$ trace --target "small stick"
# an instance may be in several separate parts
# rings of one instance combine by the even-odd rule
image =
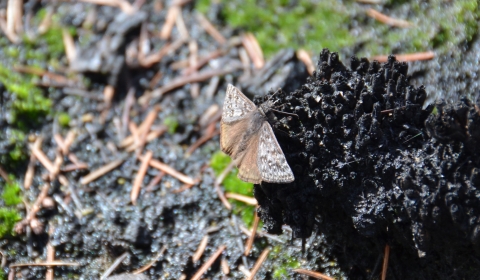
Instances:
[[[73,37],[72,38],[71,34],[65,29],[62,30],[63,40],[64,46],[67,59],[70,66],[73,65],[77,55],[77,53]]]
[[[109,172],[121,165],[124,161],[124,159],[118,159],[120,160],[115,160],[101,167],[85,176],[80,179],[80,183],[84,185],[94,181]]]
[[[182,173],[163,163],[155,159],[151,159],[150,162],[150,166],[151,166],[172,176],[176,178],[186,184],[190,184],[192,185],[197,184],[195,180]],[[140,159],[142,158],[144,157],[140,157]]]
[[[206,247],[208,243],[208,235],[205,235],[202,239],[195,253],[192,258],[193,263],[195,263],[200,260],[200,259],[203,254]]]
[[[183,184],[179,189],[171,191],[173,192],[171,193],[180,193],[188,189],[189,189],[195,185],[193,184]],[[196,182],[196,184],[201,181],[197,179]]]
[[[125,0],[79,0],[82,2],[91,3],[99,5],[103,5],[117,7],[121,9],[125,14],[132,14],[135,12],[135,8],[127,1]]]
[[[51,244],[50,239],[46,247],[47,254],[47,258],[46,259],[47,263],[55,261],[55,249]],[[53,267],[48,267],[46,273],[46,280],[53,280],[54,278],[54,272]],[[49,235],[51,235],[54,233],[53,226],[49,229]]]
[[[190,83],[198,82],[202,82],[211,78],[215,76],[223,76],[230,73],[235,71],[238,67],[229,68],[225,67],[227,69],[216,69],[194,73],[188,76],[176,78],[176,79],[166,85],[151,92],[152,97],[156,98],[160,97],[166,93]]]
[[[64,144],[65,144],[65,150],[62,150],[62,153],[65,155],[69,155],[69,149],[75,139],[76,134],[75,133],[73,130],[70,130],[67,134]]]
[[[218,43],[222,45],[226,43],[227,41],[223,35],[219,32],[207,18],[200,13],[196,14],[197,19],[200,24],[210,36],[212,36]]]
[[[158,83],[162,77],[163,76],[162,71],[163,70],[159,70],[153,77],[150,82],[149,85],[149,89],[151,89],[155,87]],[[172,68],[172,65],[171,66]]]
[[[9,185],[11,182],[11,181],[9,177],[7,172],[4,170],[2,166],[0,166],[0,175]]]
[[[142,162],[134,181],[131,193],[131,201],[133,205],[136,205],[136,201],[140,192],[141,187],[151,159],[152,159],[153,153],[152,151],[147,151],[145,155],[142,159]]]
[[[376,20],[388,25],[396,27],[404,28],[408,28],[413,26],[413,24],[407,21],[393,18],[379,12],[371,8],[370,7],[367,11],[367,15],[375,19]]]
[[[204,57],[198,59],[194,65],[189,64],[189,67],[184,70],[182,74],[182,75],[187,76],[197,71],[206,64],[213,59],[214,59],[225,54],[225,52],[223,49],[219,49],[210,53]]]
[[[215,253],[208,259],[194,275],[191,279],[192,280],[197,280],[201,279],[201,277],[215,261],[222,253],[226,248],[226,246],[225,245],[221,245]]]
[[[207,87],[206,97],[211,100],[214,96],[217,91],[220,80],[221,79],[217,76],[211,78],[208,88]]]
[[[62,168],[61,169],[62,172],[70,172],[79,170],[88,169],[88,164],[82,162],[77,164],[78,163],[70,164],[66,165]]]
[[[257,260],[252,270],[251,269],[251,274],[245,279],[247,280],[253,280],[256,274],[265,260],[268,256],[270,250],[267,248],[265,248]]]
[[[64,141],[63,137],[59,134],[58,133],[53,136],[55,137],[53,137],[60,151],[65,155],[67,153],[63,152],[66,150]]]
[[[22,16],[23,0],[8,0],[7,7],[7,29],[11,34],[15,34],[15,35],[21,32],[22,32]]]
[[[160,38],[166,40],[170,39],[171,33],[177,17],[180,12],[180,8],[179,6],[174,4],[170,7],[169,7],[166,18],[165,23],[164,23],[160,33]]]
[[[256,234],[260,237],[266,237],[270,239],[274,240],[280,243],[285,243],[284,241],[277,237],[273,235],[266,233],[267,232],[257,230]],[[242,225],[239,227],[242,232],[248,237],[250,237],[252,234],[252,232],[248,229]]]
[[[104,279],[108,277],[120,264],[126,258],[130,255],[128,252],[125,252],[117,258],[111,266],[101,275],[100,279]]]
[[[182,46],[185,41],[185,39],[184,38],[180,38],[170,44],[168,44],[155,53],[147,56],[146,57],[139,60],[140,65],[146,68],[150,67],[154,64],[159,62],[164,56],[176,50]]]
[[[155,131],[151,131],[147,136],[145,142],[148,143],[162,135],[162,134],[166,132],[167,129],[165,128],[160,129],[162,130]],[[128,152],[131,152],[137,149],[138,146],[139,145],[134,143],[134,144],[126,148],[127,153]]]
[[[43,266],[78,266],[81,264],[74,262],[69,262],[55,261],[51,261],[53,262],[34,263],[28,263],[12,264],[11,263],[10,268],[25,267],[34,266],[32,267]]]
[[[35,216],[37,212],[41,209],[41,205],[44,198],[47,197],[48,192],[50,187],[50,183],[46,183],[43,187],[39,195],[26,216],[26,217],[15,225],[15,230],[17,233],[21,233],[26,225],[30,224],[30,222]]]
[[[239,194],[227,192],[225,195],[226,198],[234,199],[245,203],[250,205],[257,206],[258,204],[257,200],[255,198]]]
[[[397,61],[410,62],[415,61],[419,61],[430,60],[434,58],[435,58],[435,53],[431,51],[427,51],[429,52],[424,52],[405,54],[396,54],[395,56]],[[378,55],[380,56],[376,56],[372,57],[372,60],[376,60],[379,62],[387,62],[388,60],[388,56],[386,55]]]
[[[154,259],[148,264],[143,267],[132,272],[132,274],[138,274],[142,273],[151,267],[154,263],[158,261],[159,258],[163,255],[167,248],[167,247],[165,244],[161,249],[160,251]]]
[[[215,130],[215,123],[211,123],[208,127],[207,129],[207,133],[196,141],[193,145],[188,148],[185,154],[186,157],[190,156],[196,149],[204,144],[215,136],[220,134],[220,132],[219,130]],[[213,132],[212,130],[213,128]]]
[[[228,210],[230,210],[232,209],[231,205],[225,197],[225,196],[220,186],[225,178],[228,174],[233,168],[234,166],[234,162],[232,161],[219,175],[216,179],[214,183],[214,186],[219,197],[221,201]]]
[[[132,121],[130,121],[128,125],[130,132],[133,137],[133,142],[136,147],[139,143],[139,130],[136,124]]]
[[[250,33],[248,33],[243,36],[242,41],[244,47],[254,64],[257,69],[261,69],[263,67],[265,63],[262,50],[261,49],[259,44],[255,37]]]
[[[186,40],[186,39],[190,38],[189,33],[184,20],[183,17],[182,12],[180,7],[180,10],[175,20],[175,24],[179,32],[181,37]]]
[[[109,110],[111,106],[111,102],[115,93],[115,90],[113,86],[109,85],[106,85],[103,92],[104,99],[103,100],[105,105],[101,114],[100,118],[100,122],[102,125],[105,121],[108,111]]]
[[[294,272],[318,279],[327,280],[335,280],[335,279],[319,272],[307,270],[306,269],[298,268],[300,269],[295,269],[293,270]]]
[[[196,41],[192,40],[189,44],[189,49],[190,53],[189,58],[189,62],[191,66],[195,66],[196,62],[197,64],[198,56],[198,45]],[[199,96],[200,92],[200,88],[198,83],[192,83],[191,86],[191,94],[192,98],[196,98]]]
[[[385,249],[383,263],[381,276],[381,280],[386,280],[388,265],[390,250],[390,246],[387,244],[386,243]]]
[[[302,61],[305,65],[309,74],[312,75],[315,69],[315,67],[310,55],[309,55],[307,51],[303,49],[299,49],[296,54],[298,59]]]
[[[245,247],[244,255],[247,256],[250,254],[250,250],[251,250],[258,226],[260,220],[256,210],[254,210],[255,212],[253,225],[252,230],[252,232],[248,239],[246,244]]]
[[[128,92],[125,101],[124,108],[122,114],[122,124],[121,129],[119,134],[119,138],[120,142],[124,140],[127,131],[129,120],[129,116],[131,109],[135,102],[135,98],[134,93],[135,95],[135,88],[131,87]]]
[[[32,148],[32,153],[39,161],[50,173],[54,173],[54,168],[53,164],[43,152],[40,148],[40,145],[33,145]]]
[[[150,111],[145,119],[141,125],[142,129],[142,130],[139,134],[139,141],[137,147],[137,156],[140,154],[145,144],[147,139],[146,139],[151,127],[155,120],[158,114],[158,112],[160,108],[159,106],[154,106],[154,108]]]
[[[94,100],[99,101],[103,101],[103,98],[98,95],[94,94],[91,93],[85,90],[80,89],[76,88],[65,87],[64,89],[63,87],[63,93],[69,95],[80,96],[80,97]]]
[[[148,192],[151,192],[154,186],[156,186],[161,180],[165,175],[166,173],[162,171],[160,172],[159,172],[149,184],[146,188],[147,193]]]
[[[8,39],[14,44],[16,44],[20,42],[20,38],[13,32],[11,32],[7,26],[8,25],[3,16],[0,16],[0,27]]]
[[[224,258],[221,259],[221,264],[222,272],[226,275],[228,275],[230,271],[229,265],[227,260]]]

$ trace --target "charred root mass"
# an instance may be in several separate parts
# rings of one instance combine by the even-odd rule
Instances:
[[[457,267],[468,265],[479,266],[469,255],[476,255],[480,237],[480,108],[466,98],[455,104],[440,102],[423,107],[427,94],[422,86],[416,87],[409,84],[407,63],[397,62],[393,55],[383,64],[353,57],[348,68],[340,62],[337,54],[324,50],[320,55],[316,73],[300,89],[291,93],[274,94],[278,104],[283,104],[282,111],[297,114],[300,118],[279,116],[280,120],[274,126],[279,130],[288,131],[290,137],[276,133],[283,150],[296,178],[294,183],[287,185],[256,185],[255,195],[261,206],[259,212],[269,232],[280,232],[282,223],[292,226],[294,238],[308,238],[314,232],[324,234],[343,250],[348,249],[350,254],[359,257],[346,260],[346,264],[352,271],[359,267],[361,271],[371,270],[386,243],[392,247],[391,272],[399,279],[409,275],[407,267],[429,266],[418,279],[442,275],[448,279],[455,270],[458,276],[478,275],[479,270],[458,273]],[[368,253],[364,248],[373,248],[373,254]]]

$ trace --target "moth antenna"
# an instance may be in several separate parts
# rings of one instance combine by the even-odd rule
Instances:
[[[277,113],[291,116],[294,116],[298,118],[300,117],[298,115],[293,113],[289,113],[273,109],[269,109],[272,111],[277,112]]]

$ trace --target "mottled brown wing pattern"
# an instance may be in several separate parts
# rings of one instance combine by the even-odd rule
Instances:
[[[258,153],[257,164],[263,181],[273,183],[288,183],[294,181],[294,176],[291,169],[286,160],[282,150],[278,143],[269,122],[265,122],[261,127],[258,148]]]
[[[229,84],[227,88],[226,95],[223,107],[222,118],[222,122],[226,123],[228,124],[239,120],[245,117],[245,115],[257,109],[254,103],[251,101],[242,93],[237,88],[230,84]]]

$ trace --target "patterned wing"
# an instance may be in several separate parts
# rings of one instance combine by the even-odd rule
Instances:
[[[261,128],[260,135],[257,163],[263,181],[271,183],[289,183],[294,181],[294,176],[291,169],[286,160],[282,150],[278,143],[271,127],[269,123],[265,121]]]
[[[223,108],[222,117],[222,121],[228,124],[236,121],[243,118],[247,114],[252,111],[256,110],[255,104],[251,101],[239,90],[235,87],[233,85],[229,84],[226,91],[226,95]]]

